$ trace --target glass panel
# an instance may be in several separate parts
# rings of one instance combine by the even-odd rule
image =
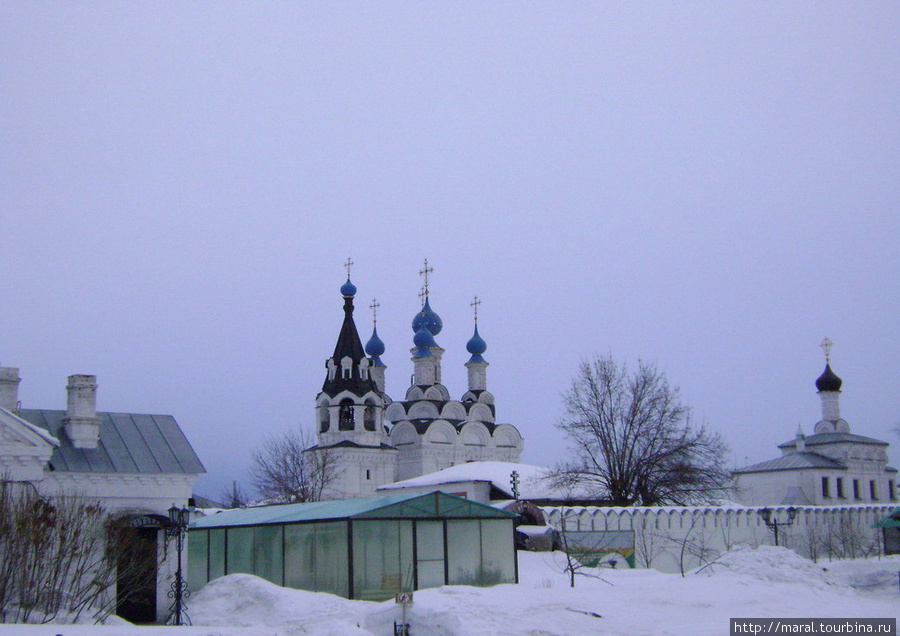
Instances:
[[[481,561],[480,549],[481,545],[480,520],[447,520],[447,544],[448,578],[449,584],[474,585],[478,584]]]
[[[236,527],[227,529],[227,553],[226,558],[227,570],[227,574],[242,573],[253,574],[253,527]]]
[[[332,522],[328,523],[315,524],[316,548],[316,568],[315,591],[328,592],[345,597],[349,596],[349,562],[347,550],[347,522]]]
[[[254,574],[278,585],[283,585],[282,564],[282,525],[258,526],[254,528],[253,551]]]
[[[330,522],[326,523],[296,524],[284,526],[285,556],[285,568],[284,577],[286,586],[303,590],[328,592],[346,597],[349,593],[347,542],[347,526],[345,522]]]
[[[209,581],[225,575],[225,529],[211,529],[209,532]]]
[[[445,581],[443,521],[417,521],[416,526],[417,584],[418,589],[442,586]]]
[[[444,560],[440,561],[433,561],[419,562],[418,567],[418,589],[424,589],[444,586],[445,576]]]
[[[417,556],[419,561],[436,560],[443,560],[444,554],[443,522],[439,521],[416,521]]]
[[[311,591],[316,591],[315,578],[315,529],[318,524],[298,524],[284,526],[285,571],[284,576],[285,586],[293,588]]]
[[[384,600],[392,597],[397,591],[413,589],[412,552],[412,521],[385,520],[384,521],[356,521],[353,526],[353,548],[354,590],[355,598],[367,600]]]
[[[208,581],[207,576],[208,560],[207,556],[208,550],[208,539],[209,531],[203,530],[189,532],[187,536],[187,577],[188,589],[192,591],[196,591],[203,587]]]
[[[481,520],[482,552],[482,565],[479,585],[493,585],[501,583],[515,583],[515,553],[512,524],[512,520]]]

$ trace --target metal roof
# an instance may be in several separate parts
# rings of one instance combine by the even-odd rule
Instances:
[[[59,440],[60,444],[54,450],[50,460],[50,469],[56,471],[106,473],[175,473],[198,474],[207,472],[174,418],[169,415],[153,415],[98,412],[100,420],[98,448],[94,449],[75,448],[63,429],[63,420],[67,411],[54,410],[22,409],[19,414],[21,418],[47,431]]]
[[[888,443],[872,438],[850,433],[836,432],[808,435],[804,439],[806,446],[812,446],[816,445],[849,442],[859,444],[864,444],[884,446],[888,446]],[[792,447],[796,446],[796,439],[778,445],[779,448]]]
[[[821,468],[841,470],[846,470],[846,466],[838,461],[814,452],[799,452],[790,454],[777,458],[734,470],[733,473],[746,473],[817,468]]]
[[[293,523],[334,520],[355,519],[416,518],[515,518],[516,514],[442,492],[431,492],[423,494],[393,494],[374,498],[302,503],[230,510],[198,519],[191,525],[193,529]]]

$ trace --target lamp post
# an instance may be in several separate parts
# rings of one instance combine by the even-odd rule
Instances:
[[[167,623],[179,626],[190,623],[185,610],[184,600],[190,596],[183,574],[182,559],[185,538],[190,520],[190,509],[186,507],[180,509],[174,505],[168,510],[169,518],[169,525],[166,529],[166,540],[175,538],[176,544],[177,565],[175,579],[167,596],[175,600],[170,609],[170,615]]]
[[[779,546],[779,527],[787,527],[793,524],[796,514],[796,509],[792,507],[787,508],[788,517],[788,521],[778,521],[777,517],[773,517],[773,510],[769,508],[763,508],[759,510],[759,514],[761,515],[766,526],[774,532],[775,546]]]

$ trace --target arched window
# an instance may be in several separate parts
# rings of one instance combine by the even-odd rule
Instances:
[[[348,399],[345,399],[341,401],[339,409],[339,430],[347,431],[354,430],[354,409],[352,400]]]
[[[376,431],[375,405],[371,400],[367,400],[365,404],[364,419],[364,428],[368,431]]]
[[[330,417],[329,410],[327,406],[324,405],[319,407],[320,432],[327,432],[330,427]]]

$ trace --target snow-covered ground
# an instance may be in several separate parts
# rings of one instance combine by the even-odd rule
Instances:
[[[453,586],[416,592],[407,618],[413,636],[474,635],[515,635],[542,636],[595,634],[652,635],[666,634],[719,635],[729,633],[729,618],[785,617],[806,618],[897,618],[900,613],[899,557],[814,564],[786,549],[766,546],[729,552],[713,564],[684,576],[648,570],[590,570],[591,577],[579,577],[573,590],[562,570],[562,554],[519,553],[520,584],[483,588]],[[309,634],[322,635],[389,635],[400,616],[400,605],[353,601],[334,596],[281,588],[250,575],[232,575],[212,582],[189,600],[194,628],[133,627],[129,625],[91,626],[3,626],[0,631],[13,634],[81,636],[86,634],[155,636],[168,635],[264,636]]]

